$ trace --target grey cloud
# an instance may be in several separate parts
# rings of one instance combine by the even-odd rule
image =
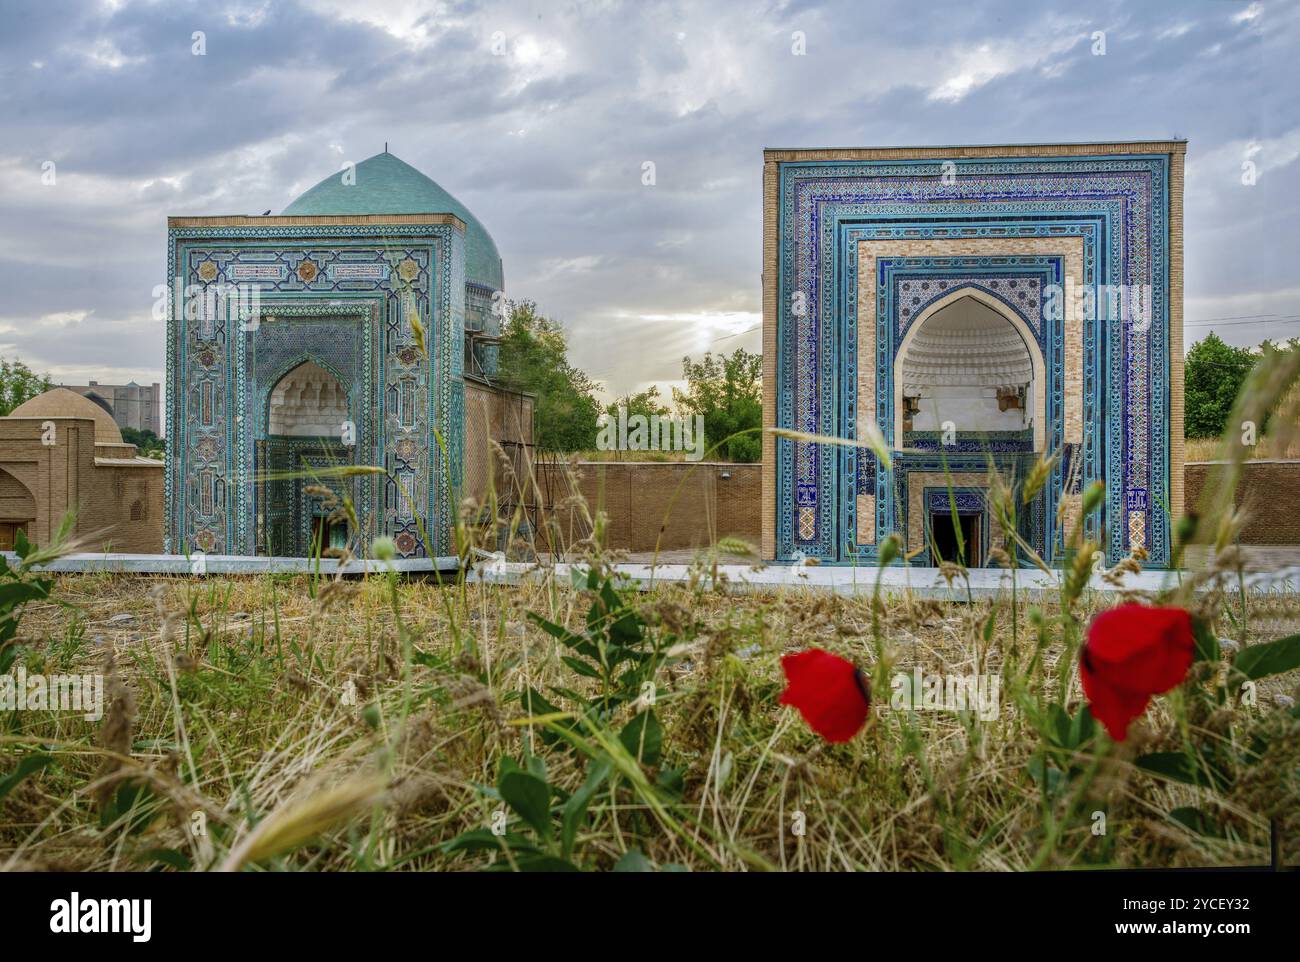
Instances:
[[[426,42],[411,42],[360,18],[370,7],[331,7],[328,0],[267,3],[261,21],[226,16],[251,5],[128,2],[113,12],[99,3],[8,6],[0,43],[0,172],[38,171],[43,159],[58,160],[61,196],[0,183],[0,351],[55,370],[137,371],[148,381],[164,370],[163,337],[148,313],[152,286],[162,281],[166,214],[273,211],[341,165],[389,147],[461,198],[491,230],[505,259],[508,294],[532,299],[570,328],[574,357],[616,393],[679,377],[682,353],[698,353],[705,339],[697,322],[644,318],[759,312],[761,148],[768,146],[1104,140],[1188,136],[1187,291],[1191,321],[1197,306],[1266,303],[1275,315],[1300,314],[1291,267],[1300,246],[1295,160],[1283,155],[1299,139],[1296,8],[1269,1],[1257,21],[1233,23],[1245,2],[1024,3],[1017,0],[647,3],[458,3],[423,15]],[[1253,188],[1241,186],[1237,144],[1265,143],[1264,173]],[[36,322],[48,313],[84,311],[86,319],[54,329]],[[756,332],[711,342],[715,349],[758,348]],[[495,58],[488,47],[497,29],[507,36],[512,56]],[[191,32],[206,31],[207,56],[190,55]],[[1244,324],[1222,332],[1243,344],[1259,332]],[[807,57],[789,53],[794,30],[806,32]],[[1107,31],[1107,55],[1091,54],[1092,31]],[[657,186],[639,183],[644,160],[657,164]],[[123,57],[117,69],[94,62],[94,50]],[[947,100],[933,96],[946,80],[965,95]],[[97,185],[85,204],[65,200],[87,184]]]

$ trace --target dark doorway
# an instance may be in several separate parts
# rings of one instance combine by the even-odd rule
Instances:
[[[955,526],[951,512],[933,512],[930,518],[936,566],[942,561],[962,563],[969,567],[977,567],[982,565],[982,547],[979,542],[981,516],[977,514],[958,515]],[[964,551],[959,549],[958,530],[961,535],[961,541]]]
[[[311,549],[312,553],[329,549],[344,549],[347,545],[348,525],[346,521],[332,521],[326,516],[316,515],[312,519]]]
[[[0,522],[0,550],[14,551],[17,533],[21,533],[26,536],[27,525],[31,522],[13,522]]]

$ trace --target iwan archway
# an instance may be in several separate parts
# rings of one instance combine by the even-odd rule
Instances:
[[[310,357],[287,370],[271,387],[266,396],[263,440],[259,447],[259,495],[262,537],[266,553],[284,556],[308,556],[327,549],[347,547],[352,532],[344,512],[336,511],[345,496],[357,502],[353,481],[329,470],[355,462],[355,430],[349,394],[337,376]]]
[[[1045,366],[1035,338],[1023,320],[1006,304],[976,288],[964,287],[931,304],[910,324],[898,350],[894,370],[894,448],[907,448],[923,438],[949,441],[1012,438],[1039,452],[1043,451],[1046,425]]]
[[[1155,568],[1169,563],[1171,520],[1182,513],[1182,141],[1096,144],[768,150],[764,158],[764,414],[765,432],[763,505],[764,557],[780,561],[811,557],[827,563],[875,564],[887,539],[898,535],[908,547],[896,563],[934,564],[956,539],[979,544],[977,563],[1031,563],[1018,548],[1007,552],[988,523],[987,480],[990,469],[1019,485],[1039,458],[1052,458],[1046,482],[1020,506],[1015,540],[1051,564],[1064,557],[1064,536],[1079,518],[1083,488],[1096,479],[1106,484],[1102,508],[1082,521],[1086,535],[1103,546],[1109,565],[1140,549]],[[883,458],[865,442],[877,433],[891,452]],[[945,509],[949,531],[934,539],[935,519]],[[817,442],[815,436],[832,436],[849,444]]]
[[[960,455],[983,450],[988,466],[1011,477],[1025,467],[1025,453],[1043,451],[1046,420],[1045,365],[1033,332],[1007,303],[975,287],[960,287],[923,308],[908,325],[894,361],[894,427],[892,439],[899,465],[907,464],[907,451]],[[948,560],[973,567],[988,565],[995,549],[1005,554],[1007,545],[988,502],[989,472],[899,471],[906,502],[906,552],[935,564]]]
[[[0,469],[0,550],[14,550],[16,535],[20,532],[26,535],[37,516],[36,501],[31,491],[24,482],[8,471]]]
[[[354,497],[358,547],[386,535],[404,560],[454,555],[457,506],[464,491],[463,462],[486,451],[488,438],[465,433],[467,379],[489,407],[515,402],[494,384],[499,320],[492,308],[504,286],[502,260],[490,233],[468,208],[425,174],[386,151],[339,172],[335,170],[292,202],[281,215],[226,215],[169,217],[167,261],[173,288],[168,319],[166,546],[168,551],[248,555],[302,551],[301,502],[289,495],[270,497],[263,479],[267,464],[310,458],[310,447],[329,427],[330,452],[368,470],[347,480]],[[286,434],[270,422],[267,394],[286,372],[308,358],[330,373],[346,393],[353,436],[349,446],[329,417],[312,426],[300,411],[300,428]],[[330,406],[343,395],[330,388]],[[494,440],[511,442],[521,431]]]

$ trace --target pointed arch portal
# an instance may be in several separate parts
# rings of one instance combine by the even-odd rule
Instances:
[[[272,555],[309,556],[320,550],[345,547],[350,533],[348,522],[337,515],[335,508],[346,497],[357,500],[354,480],[320,473],[324,469],[355,463],[356,429],[352,421],[349,391],[336,375],[310,356],[285,371],[267,392],[263,422],[265,431],[259,464],[260,538],[262,550]],[[324,487],[335,493],[333,499],[322,496]]]
[[[905,448],[908,434],[915,431],[977,435],[995,432],[1028,432],[1032,437],[1032,451],[1042,452],[1045,442],[1046,411],[1044,359],[1032,331],[1013,310],[977,288],[967,287],[953,292],[932,304],[910,325],[897,353],[894,366],[894,448]]]
[[[1102,548],[1111,566],[1140,550],[1151,568],[1171,564],[1174,523],[1183,513],[1182,386],[1183,164],[1188,145],[1180,140],[1101,143],[773,149],[764,152],[763,324],[764,342],[763,557],[870,566],[885,556],[922,568],[964,554],[967,564],[1055,565],[1068,558],[1068,536],[1075,530]],[[1001,530],[1012,518],[990,502],[991,473],[1013,491],[1014,531]],[[1105,491],[1085,515],[1085,490],[1098,481]]]

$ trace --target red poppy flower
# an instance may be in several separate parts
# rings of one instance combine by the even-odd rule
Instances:
[[[1124,741],[1130,722],[1144,712],[1152,696],[1169,691],[1184,681],[1193,659],[1195,643],[1188,611],[1174,607],[1151,607],[1131,602],[1103,612],[1093,619],[1081,656],[1080,671],[1083,688],[1094,716],[1103,723],[1113,740]]]
[[[796,707],[810,727],[829,742],[847,742],[865,725],[870,704],[868,682],[859,670],[849,661],[816,648],[781,657],[781,664],[787,679],[787,686],[780,698],[780,704]]]

